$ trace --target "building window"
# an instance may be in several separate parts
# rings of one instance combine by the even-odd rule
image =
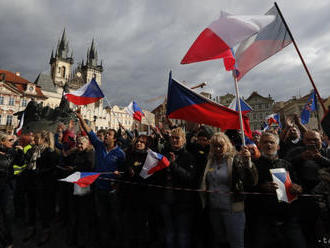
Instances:
[[[8,115],[7,118],[6,124],[7,126],[11,126],[12,125],[12,121],[13,117],[12,115]]]
[[[14,98],[12,97],[10,97],[9,101],[9,105],[12,106],[14,105]]]
[[[2,96],[0,96],[0,104],[3,105],[4,101],[4,97]]]
[[[22,99],[22,105],[23,107],[27,106],[27,99]],[[48,104],[48,106],[49,106],[49,105]]]
[[[66,70],[65,66],[62,66],[62,75],[61,75],[64,79],[66,74]]]

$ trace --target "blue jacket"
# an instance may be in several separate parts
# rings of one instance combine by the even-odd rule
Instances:
[[[120,147],[117,146],[107,153],[106,147],[103,142],[98,139],[95,133],[92,131],[88,133],[91,142],[94,147],[95,151],[95,172],[113,172],[117,170],[121,167],[125,160],[125,154]],[[110,174],[111,175],[101,175],[101,178],[96,180],[95,185],[96,189],[107,190],[112,190],[110,181],[102,180],[102,178],[114,178],[114,175]]]

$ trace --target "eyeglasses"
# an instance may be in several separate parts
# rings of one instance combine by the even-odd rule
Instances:
[[[145,144],[146,142],[142,140],[137,140],[136,143],[140,142],[141,143]]]

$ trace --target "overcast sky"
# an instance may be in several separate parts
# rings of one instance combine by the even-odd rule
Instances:
[[[52,48],[56,48],[57,42],[65,28],[76,66],[82,59],[86,60],[87,50],[94,37],[99,57],[104,67],[102,89],[112,104],[126,106],[133,99],[144,108],[151,109],[161,101],[146,102],[146,100],[167,94],[168,70],[173,69],[173,75],[177,80],[185,81],[191,86],[206,81],[208,84],[204,91],[211,92],[213,96],[234,93],[234,84],[230,73],[225,71],[222,61],[213,61],[184,65],[180,65],[181,60],[199,33],[213,21],[217,19],[221,10],[236,14],[252,15],[263,14],[273,6],[273,1],[267,0],[142,0],[79,0],[74,1],[62,0],[0,0],[0,69],[20,72],[22,76],[33,82],[40,72],[49,72],[49,60]],[[295,0],[278,0],[278,4],[290,28],[322,97],[330,96],[329,70],[330,60],[330,1],[322,0],[307,1]],[[239,83],[241,95],[248,97],[254,90],[266,97],[269,93],[276,101],[289,99],[293,96],[305,95],[313,88],[292,44],[283,50],[251,70]]]

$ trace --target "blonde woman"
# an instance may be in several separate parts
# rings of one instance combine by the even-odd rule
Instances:
[[[55,183],[54,171],[58,161],[58,156],[54,150],[54,135],[51,133],[46,131],[42,131],[33,135],[34,137],[35,146],[28,151],[26,155],[29,161],[26,172],[30,183],[27,188],[28,208],[28,228],[23,240],[25,242],[31,239],[36,233],[36,217],[38,211],[42,224],[42,231],[37,245],[41,245],[47,242],[50,236],[50,219],[54,211],[54,205]]]
[[[257,182],[257,171],[254,165],[251,161],[251,156],[247,147],[243,147],[238,154],[229,139],[224,133],[220,132],[215,134],[210,141],[210,152],[203,179],[201,189],[206,190],[217,191],[214,193],[208,193],[203,200],[206,203],[209,210],[209,215],[214,234],[215,247],[222,247],[223,244],[228,243],[231,248],[244,248],[244,232],[245,224],[244,203],[243,198],[239,193],[244,190],[244,185],[255,185]]]

